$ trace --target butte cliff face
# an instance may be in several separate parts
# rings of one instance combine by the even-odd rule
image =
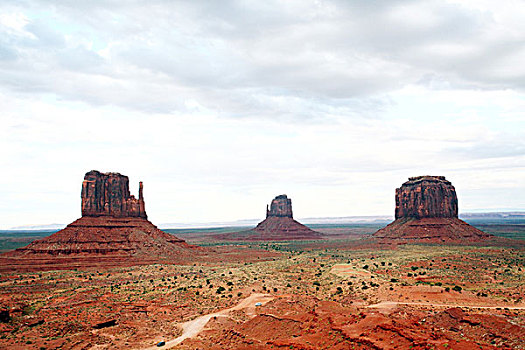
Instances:
[[[269,208],[266,208],[266,219],[259,223],[255,228],[251,230],[232,233],[217,235],[216,237],[220,239],[231,240],[298,240],[319,239],[323,238],[323,234],[312,230],[309,228],[293,219],[293,215],[291,199],[284,195],[279,195],[274,198],[271,203]]]
[[[103,173],[93,170],[85,174],[82,186],[81,198],[82,200],[82,216],[89,216],[96,217],[101,216],[124,217],[136,217],[147,218],[143,194],[143,183],[139,182],[139,195],[138,199],[131,195],[129,189],[129,181],[128,177],[117,173]]]
[[[176,262],[190,259],[194,254],[199,252],[199,248],[189,245],[180,239],[159,229],[147,219],[143,194],[143,185],[140,181],[138,199],[129,194],[129,177],[116,173],[102,173],[94,170],[86,173],[82,186],[82,217],[50,236],[33,242],[27,246],[5,254],[4,262],[23,269],[29,269],[28,264],[40,269],[52,268],[52,269],[85,267],[103,265],[129,265],[160,262]]]
[[[395,218],[458,218],[458,202],[456,192],[454,186],[442,176],[419,176],[409,178],[409,181],[405,182],[400,188],[396,189],[396,203]]]
[[[478,241],[491,236],[471,226],[458,218],[458,201],[454,186],[442,176],[419,176],[411,178],[396,190],[396,196],[395,221],[372,235],[377,239],[397,241],[410,240],[436,242],[443,242],[452,241],[465,242]]]
[[[266,217],[286,217],[293,218],[292,206],[291,201],[286,195],[279,195],[274,198],[271,203],[269,210],[267,205]]]

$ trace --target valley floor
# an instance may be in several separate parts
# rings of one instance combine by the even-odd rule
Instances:
[[[525,349],[525,250],[523,245],[456,246],[422,245],[378,246],[361,239],[336,239],[327,241],[226,243],[207,241],[204,245],[218,249],[225,258],[179,265],[161,264],[125,267],[112,267],[40,272],[5,272],[0,275],[0,310],[4,310],[0,325],[0,348],[21,349],[136,349],[157,348],[156,343],[167,342],[162,348],[199,349],[519,349]],[[238,254],[239,249],[247,249],[249,256]],[[228,258],[229,251],[238,252]]]

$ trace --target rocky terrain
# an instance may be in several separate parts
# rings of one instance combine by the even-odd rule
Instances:
[[[148,220],[142,218],[86,217],[81,218],[70,224],[65,228],[46,238],[34,241],[27,246],[0,255],[0,272],[12,269],[30,271],[57,269],[83,268],[97,266],[112,266],[155,263],[156,262],[178,262],[191,260],[193,256],[202,253],[202,248],[190,245],[174,236],[160,230]]]
[[[322,239],[324,235],[309,228],[293,219],[293,215],[291,199],[284,195],[278,195],[272,201],[270,207],[266,209],[266,219],[259,223],[254,229],[245,231],[222,234],[214,237],[220,240],[253,240],[257,241],[264,240],[297,240]]]
[[[129,177],[116,173],[101,173],[97,171],[89,171],[85,176],[82,186],[81,198],[82,217],[61,230],[48,237],[34,241],[25,247],[0,255],[1,266],[0,271],[13,268],[25,270],[67,268],[97,266],[107,264],[112,266],[150,263],[161,261],[169,261],[176,262],[185,261],[204,250],[199,247],[189,245],[179,238],[160,230],[147,219],[143,194],[143,186],[140,182],[138,199],[129,194]]]
[[[396,190],[395,199],[396,204],[395,213],[395,221],[375,233],[374,237],[383,241],[401,242],[406,241],[448,242],[452,241],[464,243],[483,240],[492,236],[477,229],[458,218],[458,201],[454,186],[442,176],[419,176],[411,178]]]
[[[435,245],[372,246],[359,240],[343,241],[303,241],[251,242],[214,246],[220,259],[208,259],[178,264],[155,264],[125,267],[100,267],[54,271],[18,272],[8,271],[0,273],[0,348],[21,349],[153,349],[161,341],[167,342],[166,349],[413,349],[524,349],[525,313],[523,274],[525,267],[525,245],[502,247]],[[244,254],[233,254],[243,248]]]

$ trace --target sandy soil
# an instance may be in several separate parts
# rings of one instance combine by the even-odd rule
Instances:
[[[335,264],[330,271],[332,273],[338,275],[342,277],[355,276],[370,277],[371,273],[368,271],[361,269],[359,269],[351,265],[347,264]]]
[[[233,307],[198,317],[196,319],[179,324],[183,331],[182,335],[174,339],[166,341],[166,343],[162,348],[169,348],[180,344],[185,340],[196,336],[201,332],[212,317],[227,317],[230,312],[245,309],[247,314],[253,317],[255,316],[255,304],[260,303],[263,305],[275,298],[267,294],[254,293]],[[143,349],[146,350],[160,349],[156,346],[153,346]],[[159,342],[163,340],[160,338]]]

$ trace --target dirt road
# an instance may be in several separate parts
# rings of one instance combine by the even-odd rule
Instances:
[[[488,309],[502,309],[506,308],[509,309],[520,310],[525,309],[525,306],[487,306],[465,305],[443,304],[432,303],[414,302],[406,302],[386,301],[382,301],[382,302],[375,304],[367,306],[368,308],[389,309],[396,307],[398,305],[406,305],[427,306],[438,307],[451,308],[456,307],[465,308]]]
[[[167,341],[165,345],[161,347],[153,346],[143,350],[168,349],[179,344],[185,340],[196,336],[201,332],[212,317],[227,317],[230,312],[233,311],[245,309],[247,314],[253,316],[255,315],[255,304],[259,302],[264,304],[274,299],[271,295],[255,293],[244,299],[239,303],[233,307],[209,314],[197,317],[193,320],[180,324],[183,330],[182,335],[174,339]]]

